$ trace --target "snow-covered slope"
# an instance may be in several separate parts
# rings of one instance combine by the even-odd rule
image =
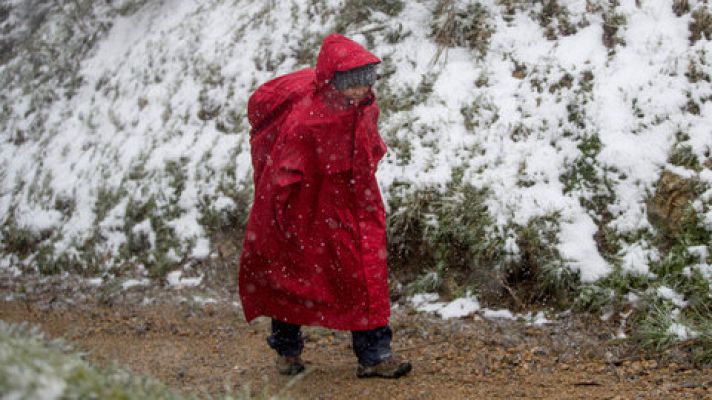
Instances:
[[[684,145],[702,166],[712,150],[712,85],[712,41],[689,39],[693,11],[710,7],[705,1],[690,1],[690,10],[676,11],[669,0],[623,1],[616,8],[605,1],[575,0],[529,4],[508,1],[454,2],[455,31],[477,30],[476,41],[455,40],[448,49],[434,39],[447,14],[434,18],[439,1],[372,1],[300,0],[288,1],[173,0],[94,5],[83,18],[66,3],[63,11],[50,12],[44,38],[66,37],[33,74],[22,69],[30,49],[20,49],[1,67],[3,108],[0,137],[0,219],[3,225],[3,252],[0,266],[21,271],[47,263],[60,268],[108,268],[124,260],[163,270],[165,266],[210,255],[210,230],[240,218],[249,206],[251,176],[245,104],[255,86],[273,77],[313,63],[322,36],[338,28],[383,58],[383,79],[376,85],[382,104],[381,132],[392,150],[380,166],[379,178],[386,197],[395,195],[391,188],[406,182],[411,189],[448,183],[456,170],[468,184],[489,190],[487,205],[497,229],[552,215],[559,221],[558,249],[567,264],[586,282],[605,276],[614,266],[602,253],[594,235],[603,227],[630,239],[620,244],[621,267],[644,274],[658,251],[638,233],[653,230],[646,217],[646,205],[664,168],[698,178],[708,186],[696,205],[708,229],[712,229],[710,169],[688,169],[667,163],[674,149]],[[17,33],[20,1],[4,1],[6,30]],[[70,21],[74,33],[58,37],[62,22]],[[86,49],[71,41],[77,37],[92,37]],[[58,78],[54,66],[68,68],[67,79]],[[73,48],[76,65],[61,60]]]

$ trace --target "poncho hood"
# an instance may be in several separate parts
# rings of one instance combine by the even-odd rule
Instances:
[[[316,86],[318,90],[328,85],[337,71],[346,71],[369,64],[380,63],[380,59],[356,42],[341,35],[337,34],[331,34],[324,39],[317,58],[316,69]]]

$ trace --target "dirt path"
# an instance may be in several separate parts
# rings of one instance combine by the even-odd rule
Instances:
[[[304,357],[312,363],[306,375],[294,380],[275,374],[274,359],[264,340],[269,324],[266,319],[248,326],[235,306],[189,306],[183,305],[54,307],[51,302],[33,303],[11,301],[0,303],[0,319],[12,322],[26,321],[37,324],[52,337],[64,337],[78,349],[89,352],[89,359],[101,365],[114,362],[153,376],[184,392],[221,394],[228,383],[236,391],[248,384],[255,396],[278,393],[293,399],[498,399],[502,398],[555,399],[654,399],[712,398],[712,378],[709,371],[623,356],[619,347],[612,347],[602,340],[610,335],[606,327],[595,320],[567,319],[546,327],[535,327],[512,321],[461,320],[443,321],[406,310],[396,312],[392,320],[396,336],[394,347],[415,363],[412,376],[396,381],[357,379],[348,333],[309,328]]]

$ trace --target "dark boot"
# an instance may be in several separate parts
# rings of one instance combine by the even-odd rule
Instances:
[[[381,378],[396,379],[409,373],[412,369],[411,363],[406,360],[403,360],[393,355],[376,364],[371,366],[367,366],[359,364],[357,371],[357,377],[362,378],[379,377]]]
[[[356,375],[360,378],[376,377],[387,378],[398,378],[405,375],[411,371],[412,365],[407,361],[399,358],[393,355],[391,349],[392,331],[389,326],[385,326],[364,331],[352,331],[353,347],[358,358],[359,364]]]
[[[277,371],[282,375],[296,375],[305,370],[305,366],[300,356],[303,350],[304,340],[301,334],[301,326],[279,321],[272,319],[272,333],[267,339],[268,344],[279,354],[276,363]]]
[[[277,359],[276,366],[279,374],[284,375],[291,376],[299,374],[305,370],[305,365],[300,356],[279,356]]]

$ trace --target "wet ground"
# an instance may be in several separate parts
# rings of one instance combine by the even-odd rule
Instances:
[[[356,362],[351,350],[349,333],[315,328],[306,329],[307,339],[304,358],[311,363],[306,373],[296,378],[282,377],[274,371],[274,356],[265,343],[269,322],[265,319],[247,325],[234,298],[224,298],[213,304],[204,300],[221,294],[160,288],[94,289],[70,282],[29,289],[5,282],[0,310],[0,319],[11,322],[27,322],[38,325],[51,337],[63,337],[77,349],[88,353],[87,358],[98,365],[115,363],[155,377],[176,389],[204,397],[247,389],[257,398],[275,394],[292,399],[500,399],[504,398],[553,399],[712,399],[712,371],[684,364],[646,357],[628,346],[615,341],[615,326],[592,316],[559,316],[546,326],[532,326],[522,322],[506,320],[485,320],[477,316],[453,320],[443,320],[400,306],[394,312],[392,323],[395,332],[394,350],[415,364],[411,375],[396,381],[355,378]]]

